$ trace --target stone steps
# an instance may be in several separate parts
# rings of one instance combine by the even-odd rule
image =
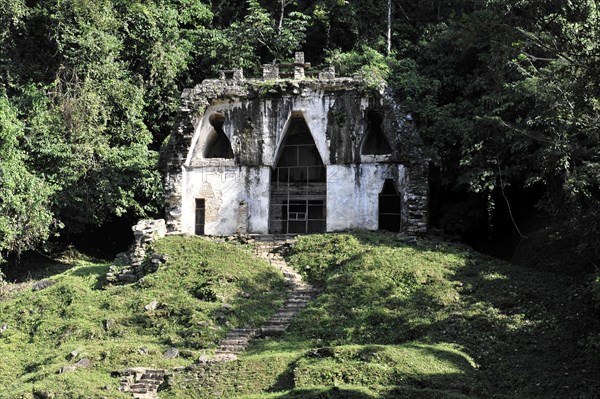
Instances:
[[[255,236],[254,241],[254,253],[260,258],[264,259],[283,273],[286,283],[290,289],[290,294],[281,308],[257,330],[248,329],[247,334],[242,334],[233,329],[219,344],[216,354],[238,354],[244,351],[252,338],[259,337],[264,338],[283,334],[287,329],[297,314],[316,296],[317,292],[311,285],[304,282],[302,276],[289,266],[282,255],[286,245],[292,244],[294,240],[286,236]]]
[[[122,377],[120,390],[124,392],[130,392],[134,399],[159,399],[157,391],[164,382],[167,375],[167,370],[159,369],[133,368],[121,372]]]
[[[293,244],[293,239],[287,236],[249,236],[254,243],[254,253],[260,258],[264,259],[283,273],[287,285],[290,289],[287,299],[278,311],[259,328],[237,328],[229,331],[219,343],[215,356],[198,362],[216,363],[235,360],[237,355],[244,352],[252,339],[278,336],[284,333],[299,312],[303,310],[319,292],[309,284],[304,282],[301,275],[288,266],[282,254],[287,245]],[[135,399],[159,399],[157,391],[166,378],[166,370],[138,368],[131,368],[121,373],[122,377],[120,391],[130,392]]]
[[[293,238],[283,236],[249,236],[254,244],[254,253],[281,271],[290,290],[289,296],[278,311],[258,329],[250,328],[237,328],[229,331],[219,343],[215,356],[207,361],[213,362],[223,362],[235,360],[237,355],[245,351],[252,339],[278,336],[284,333],[297,315],[317,295],[318,291],[303,281],[302,276],[289,266],[281,254],[287,245],[293,244]],[[121,391],[130,392],[135,399],[158,399],[158,389],[165,380],[168,371],[159,369],[148,369],[139,367],[121,371]]]

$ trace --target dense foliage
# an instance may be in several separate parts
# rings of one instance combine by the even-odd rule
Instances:
[[[21,251],[44,241],[50,233],[74,234],[124,216],[130,219],[161,212],[161,181],[157,166],[159,148],[172,129],[180,90],[224,68],[243,67],[248,75],[259,70],[261,63],[289,60],[294,50],[303,49],[312,65],[333,64],[341,74],[359,74],[376,86],[385,81],[410,108],[433,155],[432,225],[468,240],[511,231],[517,236],[529,235],[545,242],[564,241],[580,255],[576,262],[589,268],[600,261],[594,243],[600,239],[600,190],[599,11],[595,1],[426,0],[393,1],[297,0],[46,0],[40,1],[0,0],[0,97],[2,136],[1,149],[14,155],[2,156],[0,224],[0,253]],[[16,180],[33,182],[25,186]]]

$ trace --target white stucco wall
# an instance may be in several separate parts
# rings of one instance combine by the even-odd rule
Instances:
[[[378,198],[386,179],[394,179],[401,194],[405,196],[406,170],[403,165],[372,163],[374,164],[342,165],[328,165],[327,170],[327,231],[342,231],[350,229],[359,229],[378,230]]]
[[[205,198],[206,213],[205,234],[210,235],[226,235],[238,233],[240,229],[240,201],[246,202],[248,209],[248,233],[264,234],[268,233],[268,215],[270,168],[266,167],[245,167],[226,166],[222,167],[210,167],[192,168],[185,171],[184,176],[182,199],[182,233],[187,234],[194,234],[195,228],[195,198]]]
[[[277,162],[277,157],[291,118],[301,115],[307,123],[323,162],[327,167],[327,190],[326,231],[342,231],[350,229],[378,230],[378,197],[386,179],[394,179],[406,204],[407,176],[405,166],[389,163],[389,155],[361,156],[362,163],[347,165],[331,165],[327,134],[327,115],[337,98],[319,91],[307,90],[299,95],[281,98],[276,101],[266,98],[262,102],[258,115],[254,114],[253,126],[260,127],[262,166],[235,166],[234,159],[204,159],[201,153],[211,129],[209,119],[211,114],[218,112],[224,113],[245,106],[240,100],[213,104],[207,107],[202,118],[196,127],[184,167],[181,214],[182,232],[186,234],[195,234],[195,198],[204,198],[206,207],[205,235],[229,235],[244,231],[254,234],[268,234],[271,166]],[[223,130],[231,142],[234,152],[238,153],[239,133],[226,117]],[[240,220],[246,211],[240,213],[240,204],[243,200],[247,205],[247,229],[240,228]],[[368,100],[361,100],[361,112],[369,106]],[[407,212],[403,209],[403,223]]]

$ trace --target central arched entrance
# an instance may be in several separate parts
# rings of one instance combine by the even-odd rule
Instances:
[[[272,171],[271,183],[269,229],[272,234],[295,234],[325,232],[326,223],[326,169],[304,118],[300,116],[292,118],[282,144],[277,162]]]

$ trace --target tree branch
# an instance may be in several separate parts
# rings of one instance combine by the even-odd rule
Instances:
[[[497,157],[496,164],[498,172],[498,176],[500,184],[501,193],[506,203],[510,218],[511,218],[512,223],[520,237],[523,238],[529,238],[525,236],[524,236],[518,226],[514,218],[510,204],[504,190],[504,184],[499,164],[500,164],[499,160]]]

